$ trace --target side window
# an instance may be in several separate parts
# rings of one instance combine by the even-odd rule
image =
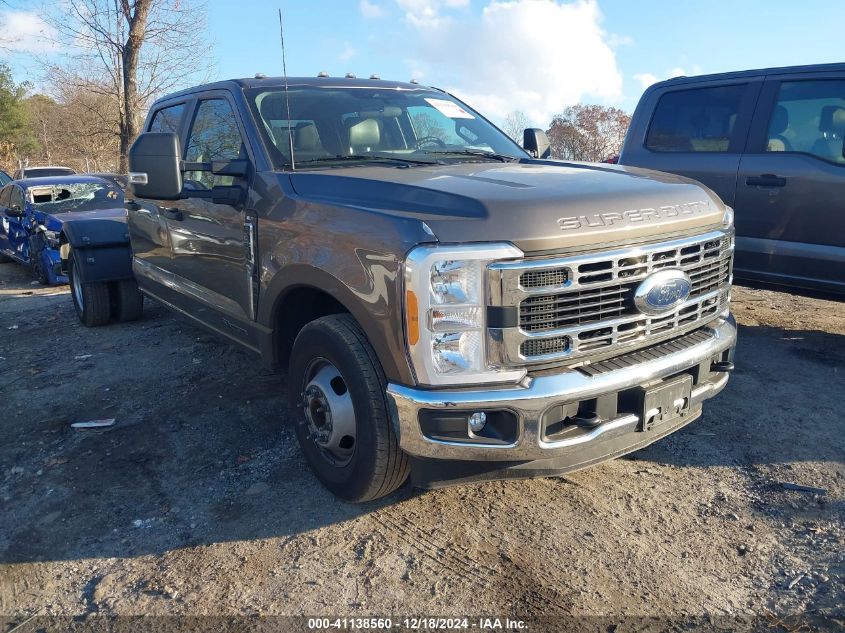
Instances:
[[[834,163],[845,164],[843,156],[843,141],[845,137],[845,80],[785,81],[780,86],[777,100],[770,119],[765,152],[794,152],[807,153]]]
[[[150,132],[168,132],[179,133],[179,125],[185,109],[185,104],[179,104],[158,110],[154,115],[148,130]]]
[[[16,206],[23,210],[24,207],[24,199],[23,192],[21,188],[17,186],[13,186],[11,191],[9,203],[8,207],[12,207]]]
[[[0,191],[0,208],[5,208],[9,207],[9,203],[12,186],[7,186]]]
[[[233,160],[244,158],[246,154],[234,111],[225,99],[209,99],[200,101],[189,134],[185,158],[186,162],[210,162],[216,160]],[[234,179],[230,176],[215,176],[207,171],[193,171],[184,173],[185,188],[209,188],[219,185],[231,185]]]
[[[747,84],[671,91],[661,97],[653,116],[646,139],[646,148],[659,152],[727,152],[742,99],[747,89]]]

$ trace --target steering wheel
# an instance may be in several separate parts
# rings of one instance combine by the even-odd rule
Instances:
[[[438,137],[434,136],[425,136],[416,140],[415,149],[422,149],[427,146],[435,146],[443,149],[447,148],[447,144],[443,140]]]

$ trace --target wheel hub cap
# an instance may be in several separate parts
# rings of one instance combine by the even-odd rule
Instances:
[[[356,437],[356,423],[352,400],[344,379],[335,366],[327,362],[317,367],[303,391],[302,404],[310,437],[328,460],[339,467],[350,461],[354,452]]]

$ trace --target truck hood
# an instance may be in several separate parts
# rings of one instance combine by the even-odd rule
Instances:
[[[375,165],[290,173],[292,186],[299,195],[309,200],[420,219],[428,225],[441,242],[510,241],[527,253],[644,239],[662,234],[689,231],[721,223],[725,207],[715,194],[698,183],[680,176],[623,166],[540,161],[515,163],[476,162],[444,165],[402,167]]]

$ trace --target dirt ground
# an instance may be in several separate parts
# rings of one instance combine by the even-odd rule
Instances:
[[[683,430],[631,456],[559,478],[490,483],[425,492],[405,487],[387,499],[360,506],[342,503],[327,493],[307,470],[291,430],[284,402],[285,377],[264,372],[253,358],[148,301],[144,319],[135,323],[87,330],[77,322],[67,289],[34,287],[27,271],[15,264],[0,265],[0,615],[6,633],[33,616],[149,615],[493,615],[534,619],[545,616],[667,617],[690,623],[756,614],[778,630],[797,630],[823,614],[832,618],[825,626],[842,625],[845,612],[845,303],[749,288],[735,288],[734,309],[741,326],[736,371],[724,393],[706,404],[704,417]],[[71,422],[114,417],[117,424],[105,430],[74,430]],[[783,489],[784,481],[825,489],[825,494]]]

